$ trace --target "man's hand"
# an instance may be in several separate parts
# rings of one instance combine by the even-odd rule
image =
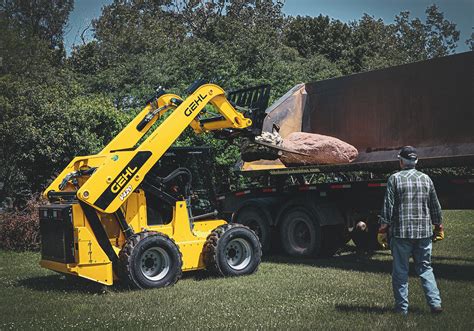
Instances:
[[[433,241],[437,241],[445,239],[444,228],[442,224],[439,225],[435,225],[433,232]]]
[[[383,249],[388,249],[388,237],[387,233],[388,227],[386,226],[381,226],[378,231],[377,238],[377,240],[380,245]]]

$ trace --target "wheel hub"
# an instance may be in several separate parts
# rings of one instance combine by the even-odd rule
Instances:
[[[289,240],[293,247],[304,250],[310,247],[312,239],[310,229],[308,223],[303,219],[295,219],[291,224],[289,228]]]
[[[245,240],[241,238],[237,238],[230,240],[225,247],[224,251],[226,260],[229,266],[235,270],[241,270],[249,265],[252,257],[252,251],[249,243]]]
[[[170,263],[171,259],[169,255],[163,248],[159,247],[153,247],[146,250],[143,254],[140,260],[140,269],[143,275],[148,279],[152,281],[162,280],[168,273],[170,269]]]

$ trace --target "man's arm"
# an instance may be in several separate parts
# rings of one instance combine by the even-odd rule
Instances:
[[[385,194],[384,203],[381,214],[379,219],[380,227],[381,229],[385,229],[390,225],[392,221],[393,211],[395,200],[395,178],[392,176],[390,176],[387,183],[387,188]]]
[[[433,183],[430,178],[430,184],[429,199],[428,204],[430,215],[431,221],[434,226],[433,235],[433,241],[437,241],[445,239],[444,228],[442,222],[442,215],[441,208]]]
[[[385,194],[384,203],[379,221],[380,226],[378,232],[377,236],[377,240],[380,245],[382,249],[388,249],[388,237],[387,230],[392,221],[393,211],[395,200],[395,180],[392,175],[388,180],[387,185],[387,189]]]
[[[430,213],[431,221],[433,225],[441,225],[442,223],[442,215],[441,208],[434,186],[434,185],[430,178],[430,185],[429,200],[428,205]]]

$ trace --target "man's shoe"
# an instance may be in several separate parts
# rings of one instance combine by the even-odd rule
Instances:
[[[406,310],[398,309],[400,308],[395,308],[394,311],[397,314],[402,316],[406,316],[408,315],[408,311]]]
[[[443,312],[443,308],[440,306],[438,307],[432,307],[431,309],[431,313],[434,314],[441,314]]]

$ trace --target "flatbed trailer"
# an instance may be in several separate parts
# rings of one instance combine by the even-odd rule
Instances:
[[[331,255],[348,240],[352,238],[356,244],[362,248],[374,249],[378,247],[375,241],[377,217],[381,209],[386,188],[386,179],[368,179],[346,180],[342,177],[334,176],[332,180],[307,184],[298,183],[299,176],[319,176],[320,172],[310,172],[314,168],[309,167],[297,171],[293,168],[290,173],[277,170],[269,171],[266,175],[275,183],[271,185],[257,185],[249,188],[217,195],[217,208],[223,217],[234,222],[244,224],[256,231],[266,252],[273,248],[282,247],[286,253],[296,256],[301,255]],[[474,209],[474,175],[449,175],[431,176],[443,209]],[[356,227],[361,221],[367,227],[363,230]]]
[[[295,256],[331,254],[350,238],[361,248],[376,248],[375,240],[377,217],[382,206],[388,176],[399,168],[397,154],[403,145],[413,145],[417,148],[420,160],[417,168],[428,173],[433,181],[443,209],[474,209],[474,92],[473,79],[474,51],[451,56],[307,84],[301,85],[288,93],[280,103],[288,103],[283,107],[269,107],[262,127],[268,131],[276,123],[283,138],[294,130],[334,136],[355,146],[359,152],[358,158],[351,164],[284,167],[270,162],[256,162],[256,166],[245,164],[240,174],[253,178],[254,184],[243,190],[225,192],[216,196],[218,210],[226,218],[234,222],[245,224],[254,229],[260,237],[264,250],[268,252],[270,248],[281,248],[288,254]],[[292,107],[288,100],[294,96],[297,106]]]

